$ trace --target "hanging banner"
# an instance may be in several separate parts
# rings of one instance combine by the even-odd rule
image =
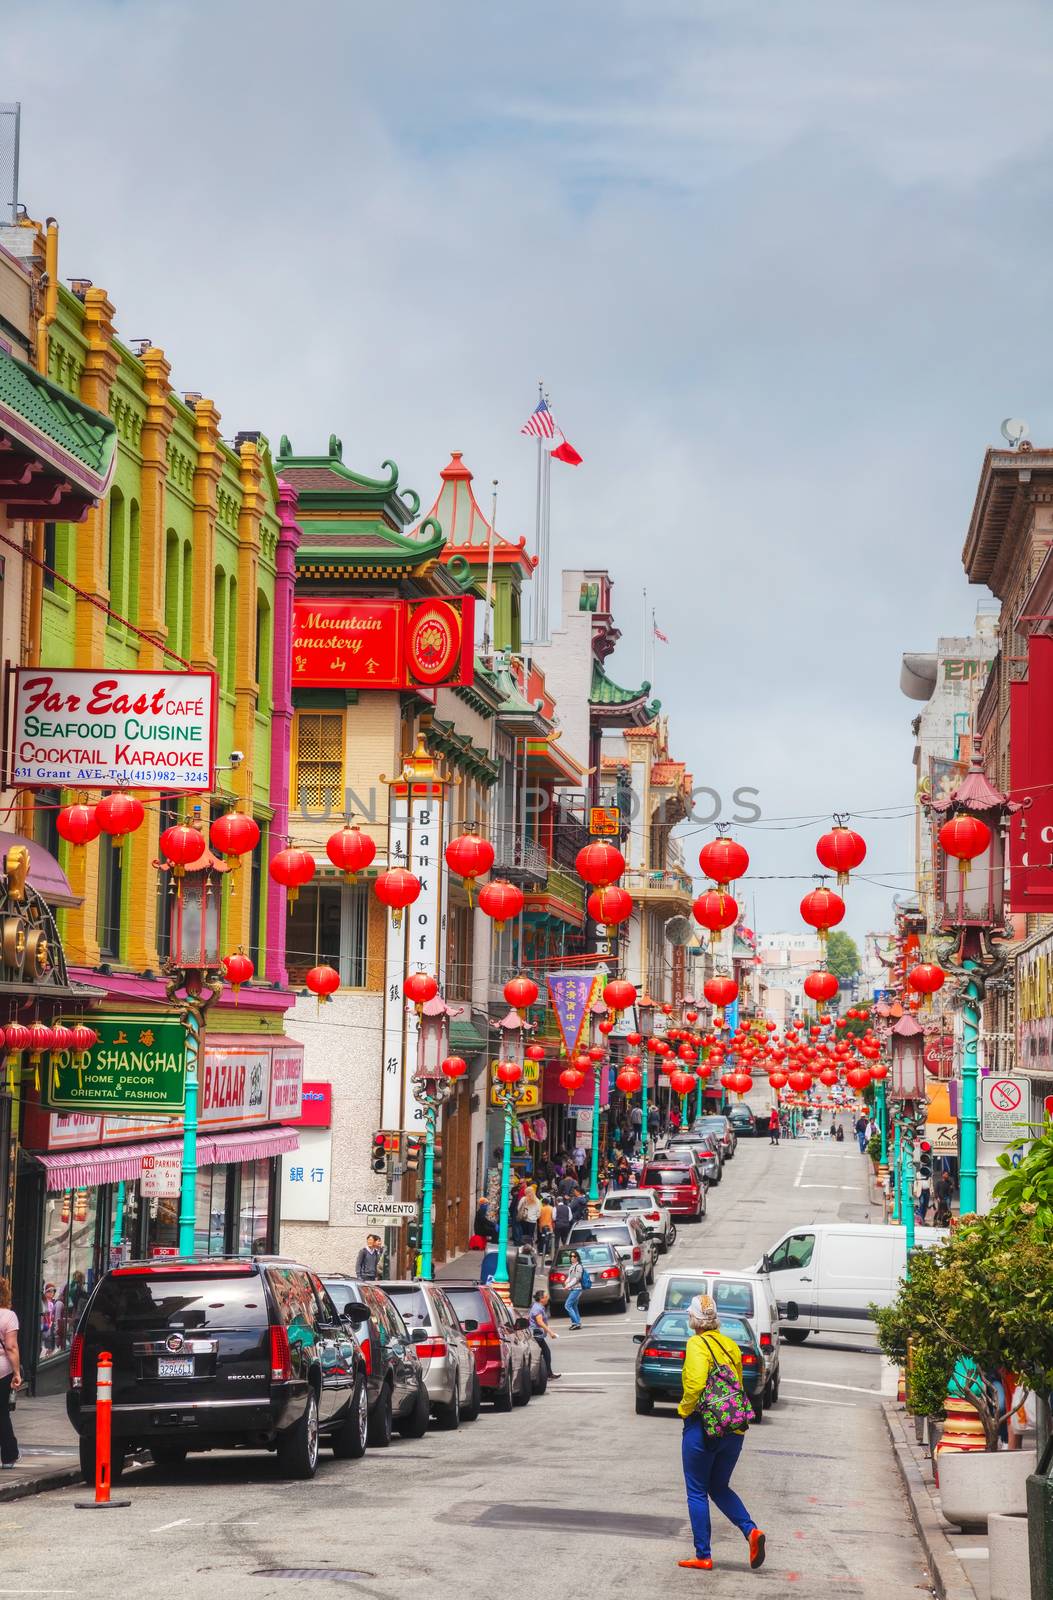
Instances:
[[[1028,671],[1025,679],[1010,684],[1010,796],[1021,808],[1010,816],[1007,857],[1009,864],[1009,910],[1020,913],[1047,914],[1053,911],[1053,751],[1048,734],[1053,721],[1053,636],[1034,633],[1028,638]]]
[[[571,1057],[577,1052],[587,1029],[589,1010],[600,994],[601,977],[598,972],[578,973],[560,972],[546,976],[547,989],[566,1054]]]
[[[211,673],[18,668],[11,687],[12,721],[6,748],[5,783],[21,788],[80,787],[88,789],[115,786],[151,791],[210,792],[214,783],[216,735],[216,677]]]

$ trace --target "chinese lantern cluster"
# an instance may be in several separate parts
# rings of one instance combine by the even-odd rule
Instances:
[[[631,894],[615,882],[625,870],[624,857],[618,848],[605,841],[593,841],[578,852],[575,863],[578,874],[592,890],[587,899],[587,914],[594,922],[607,926],[615,926],[627,920],[632,913],[633,903]]]
[[[37,1020],[29,1024],[13,1022],[0,1029],[0,1040],[3,1044],[5,1065],[10,1086],[21,1063],[20,1058],[27,1055],[38,1088],[41,1060],[44,1055],[59,1052],[70,1052],[76,1055],[91,1049],[98,1041],[99,1036],[96,1029],[84,1023],[77,1023],[71,1027],[59,1022],[49,1025]]]
[[[696,921],[709,932],[711,945],[715,946],[720,942],[723,931],[735,925],[739,916],[738,902],[728,891],[731,883],[744,875],[749,865],[749,856],[744,846],[732,839],[721,836],[703,846],[699,855],[699,865],[704,875],[713,880],[713,885],[697,897],[692,908]]]
[[[83,847],[105,833],[119,843],[141,826],[145,816],[143,805],[132,796],[117,790],[93,804],[83,801],[61,808],[56,815],[56,830],[61,838],[76,847]]]

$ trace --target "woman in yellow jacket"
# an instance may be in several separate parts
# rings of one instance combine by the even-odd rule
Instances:
[[[683,1371],[683,1395],[678,1409],[683,1420],[682,1461],[696,1557],[679,1561],[680,1568],[712,1569],[709,1498],[749,1541],[750,1568],[759,1568],[765,1559],[765,1537],[729,1484],[742,1448],[745,1430],[730,1432],[719,1438],[707,1438],[697,1409],[713,1366],[728,1366],[742,1383],[742,1359],[738,1345],[720,1331],[716,1307],[710,1295],[695,1296],[687,1311],[692,1334],[688,1340]]]

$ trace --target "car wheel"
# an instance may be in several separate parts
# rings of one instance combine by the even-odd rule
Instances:
[[[86,1484],[93,1487],[96,1480],[96,1443],[94,1433],[85,1433],[79,1437],[79,1461],[81,1473]],[[111,1451],[111,1466],[110,1481],[115,1484],[121,1480],[126,1462],[126,1451],[115,1449]]]
[[[477,1419],[480,1412],[482,1395],[481,1386],[477,1371],[473,1369],[468,1401],[462,1406],[461,1415],[463,1421],[473,1421]]]
[[[764,1402],[762,1393],[758,1393],[750,1399],[755,1423],[759,1424],[763,1421]]]
[[[780,1334],[781,1338],[791,1344],[796,1345],[802,1344],[808,1337],[810,1330],[806,1329],[782,1329]]]
[[[677,1235],[677,1231],[675,1223],[671,1223],[669,1231],[667,1235],[666,1244],[667,1249],[671,1248],[676,1241]]]
[[[513,1398],[510,1365],[504,1374],[502,1383],[493,1395],[493,1402],[495,1410],[499,1412],[511,1412],[513,1405]]]
[[[421,1380],[418,1388],[413,1407],[406,1417],[397,1423],[398,1431],[402,1437],[413,1438],[421,1438],[426,1433],[430,1418],[430,1403],[424,1382]]]
[[[521,1407],[528,1404],[532,1395],[532,1381],[528,1360],[521,1365],[520,1380],[514,1398],[514,1404]]]
[[[615,1303],[614,1310],[619,1313],[627,1313],[629,1309],[629,1297],[627,1292],[623,1292],[621,1299]]]
[[[655,1283],[655,1268],[653,1260],[645,1280],[645,1285],[649,1285],[653,1287]]]
[[[392,1396],[390,1385],[385,1383],[374,1409],[369,1418],[367,1436],[369,1446],[373,1448],[385,1448],[390,1445],[393,1431]]]
[[[367,1393],[364,1378],[360,1375],[356,1381],[348,1414],[332,1438],[331,1443],[334,1456],[338,1459],[358,1459],[364,1455],[367,1447],[369,1421]]]
[[[186,1446],[173,1443],[151,1445],[150,1452],[156,1466],[164,1471],[174,1471],[182,1467],[185,1462],[188,1451]]]
[[[638,1390],[635,1396],[635,1410],[637,1415],[648,1415],[653,1414],[655,1402],[652,1396],[648,1394],[641,1394]]]
[[[780,1375],[777,1371],[773,1381],[772,1390],[772,1403],[775,1404],[779,1402],[779,1391]]]
[[[280,1436],[277,1445],[277,1457],[279,1470],[284,1477],[304,1480],[313,1478],[317,1470],[319,1450],[318,1415],[318,1401],[313,1389],[308,1389],[304,1412],[295,1425]]]
[[[534,1396],[539,1396],[545,1393],[547,1389],[548,1379],[548,1370],[543,1358],[539,1365],[539,1374],[532,1384],[532,1392]]]
[[[455,1377],[451,1402],[435,1406],[435,1415],[437,1423],[440,1429],[453,1431],[459,1428],[461,1419],[460,1401]]]

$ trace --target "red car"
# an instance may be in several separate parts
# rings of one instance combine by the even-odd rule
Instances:
[[[533,1393],[542,1393],[547,1380],[540,1348],[530,1334],[527,1319],[517,1315],[491,1286],[465,1281],[443,1280],[440,1285],[452,1304],[474,1354],[483,1397],[492,1401],[497,1411],[510,1411],[513,1404],[526,1405]]]
[[[696,1221],[700,1221],[706,1210],[704,1185],[694,1164],[662,1163],[659,1158],[644,1168],[639,1181],[640,1187],[653,1190],[661,1203],[673,1216]]]

